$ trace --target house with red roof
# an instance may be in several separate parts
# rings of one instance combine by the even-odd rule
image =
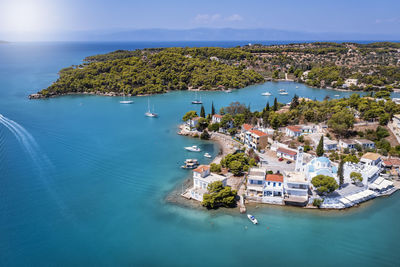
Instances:
[[[265,180],[264,193],[264,197],[271,198],[276,198],[278,199],[272,202],[274,202],[279,201],[282,205],[283,201],[283,192],[284,188],[283,183],[284,185],[283,175],[279,174],[267,174]]]
[[[257,149],[263,149],[267,146],[268,142],[268,134],[259,130],[255,129],[252,125],[247,124],[243,124],[242,127],[239,137],[241,141],[242,142],[250,148]]]
[[[297,137],[301,135],[302,135],[302,130],[300,126],[287,126],[285,129],[285,134],[290,137]]]
[[[212,117],[212,121],[213,125],[215,123],[221,123],[222,118],[223,116],[219,114],[214,114]]]
[[[191,199],[194,199],[199,201],[203,201],[203,195],[207,193],[208,193],[208,185],[214,182],[221,181],[224,187],[227,183],[227,177],[213,173],[210,172],[210,166],[208,165],[201,165],[194,169],[193,172],[193,186],[189,191],[189,195]]]
[[[277,150],[277,157],[282,158],[283,158],[295,161],[297,157],[297,152],[298,151],[294,150],[288,148],[280,147]]]

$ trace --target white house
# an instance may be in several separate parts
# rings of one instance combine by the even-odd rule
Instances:
[[[297,151],[290,149],[282,147],[279,147],[277,150],[277,157],[279,157],[295,161],[297,157]]]
[[[381,155],[377,153],[368,152],[362,156],[360,160],[361,163],[365,165],[373,166],[382,167],[382,162]]]
[[[327,151],[336,150],[337,150],[337,145],[338,145],[337,141],[331,140],[326,137],[323,138],[323,142],[324,146],[323,149]],[[313,143],[314,147],[317,147],[319,143],[320,139],[322,135],[323,134],[311,134],[310,137]]]
[[[346,79],[344,83],[345,86],[343,87],[349,87],[353,85],[357,86],[358,82],[358,79]]]
[[[283,195],[283,184],[284,182],[283,175],[277,174],[267,174],[265,180],[264,192],[264,196],[273,197],[282,197]]]
[[[186,121],[186,124],[191,128],[196,128],[198,123],[198,121],[200,118],[201,117],[197,117],[190,119]]]
[[[305,205],[308,201],[309,182],[303,172],[298,172],[288,171],[284,173],[284,200],[286,204]]]
[[[324,157],[317,157],[319,158],[315,158],[308,163],[305,168],[305,175],[310,182],[311,182],[312,178],[313,178],[318,175],[323,175],[335,178],[337,181],[337,167],[333,165],[329,159],[330,158]]]
[[[356,139],[355,142],[360,145],[363,149],[374,149],[375,147],[375,143],[372,141],[365,139]]]
[[[343,174],[345,182],[349,182],[350,183],[352,182],[350,176],[352,172],[360,173],[363,179],[362,183],[366,184],[369,181],[373,181],[377,178],[378,178],[381,171],[381,168],[377,166],[371,165],[366,165],[360,162],[356,164],[350,162],[346,162],[344,165],[344,169]]]
[[[350,149],[355,149],[356,143],[354,140],[345,139],[341,139],[339,142],[339,145],[340,149],[347,149],[345,148],[352,150]]]
[[[285,132],[287,136],[292,137],[297,137],[301,135],[302,135],[302,131],[301,127],[297,126],[288,126],[285,128]]]
[[[212,117],[212,123],[221,123],[221,120],[223,116],[218,114],[214,114]]]
[[[266,174],[266,170],[261,168],[251,168],[247,177],[247,195],[251,197],[262,197],[264,188]]]
[[[206,165],[200,165],[200,166],[193,170],[193,188],[190,189],[190,196],[191,198],[196,200],[201,201],[203,200],[203,195],[208,192],[207,188],[209,184],[217,181],[221,181],[224,187],[225,186],[226,186],[227,181],[227,177],[220,175],[215,174],[210,172],[210,166]]]

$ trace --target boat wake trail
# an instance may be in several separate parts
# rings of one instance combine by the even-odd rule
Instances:
[[[47,178],[48,177],[53,166],[48,158],[41,150],[39,146],[34,138],[26,129],[16,122],[0,114],[0,124],[4,125],[16,138],[19,142],[23,148],[28,154],[32,160],[39,173],[41,180],[45,186],[45,188],[58,205],[59,209],[63,215],[72,219],[73,219],[71,215],[66,212],[68,210],[64,204],[53,189],[50,183]]]

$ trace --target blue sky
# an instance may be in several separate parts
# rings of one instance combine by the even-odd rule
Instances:
[[[263,28],[315,32],[344,32],[394,34],[400,34],[400,1],[390,0],[371,1],[338,0],[330,1],[304,0],[300,1],[288,0],[271,1],[251,0],[212,0],[191,1],[173,0],[148,0],[142,1],[124,0],[0,0],[0,32],[38,32],[96,30],[100,31],[118,29],[145,29],[152,28],[185,29],[202,27],[219,28],[223,27],[240,28]]]

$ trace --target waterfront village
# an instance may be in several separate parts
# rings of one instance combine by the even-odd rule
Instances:
[[[344,209],[374,198],[392,194],[400,187],[400,158],[392,151],[400,149],[399,143],[400,135],[400,115],[391,114],[391,120],[383,122],[379,118],[365,120],[360,113],[353,109],[354,121],[346,130],[353,129],[353,135],[335,134],[334,128],[344,127],[338,125],[334,126],[332,119],[318,123],[304,123],[292,125],[274,125],[271,114],[287,114],[293,107],[293,101],[297,101],[297,105],[304,105],[312,100],[295,96],[291,103],[285,105],[275,102],[273,108],[268,106],[255,117],[244,105],[236,102],[216,113],[213,104],[211,113],[206,116],[202,105],[199,117],[196,111],[190,111],[182,118],[185,122],[181,125],[179,134],[217,141],[223,149],[210,165],[199,165],[196,160],[193,166],[192,185],[182,193],[183,197],[201,202],[208,208],[239,206],[241,212],[246,212],[245,203],[264,203],[280,205],[294,205],[309,208]],[[379,104],[379,99],[368,97],[357,97],[361,102],[364,98]],[[223,202],[224,195],[229,196],[230,200]],[[237,194],[234,204],[232,194]],[[223,188],[231,188],[221,194]],[[210,203],[211,199],[220,203]],[[381,136],[375,139],[370,136]],[[250,119],[251,123],[243,122]]]

